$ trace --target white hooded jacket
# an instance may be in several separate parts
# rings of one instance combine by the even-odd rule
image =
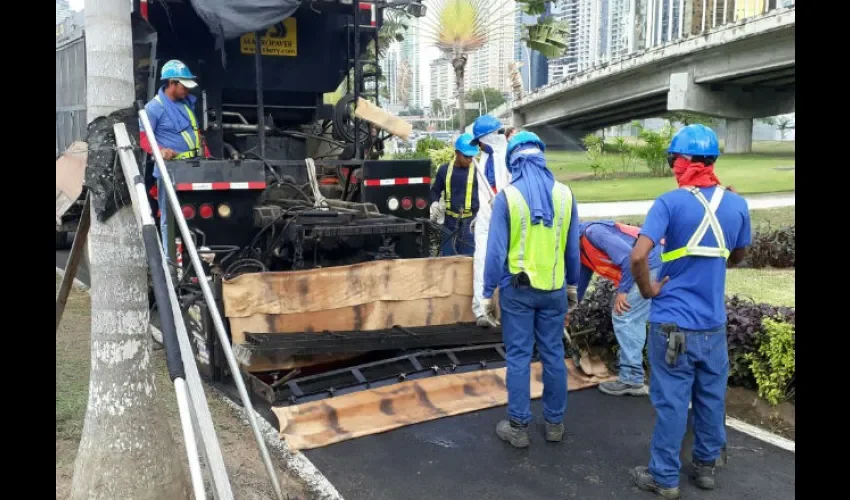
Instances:
[[[496,194],[492,191],[489,182],[481,182],[486,179],[485,170],[489,154],[482,151],[480,159],[476,164],[476,168],[479,172],[478,192],[479,208],[474,221],[474,228],[475,248],[473,264],[473,298],[472,309],[476,317],[481,317],[484,313],[481,303],[483,298],[483,278],[486,256],[487,238],[492,210],[490,200],[494,199]],[[479,138],[480,142],[491,147],[493,151],[494,169],[497,193],[502,191],[510,182],[510,174],[506,165],[507,141],[505,135],[494,132]]]

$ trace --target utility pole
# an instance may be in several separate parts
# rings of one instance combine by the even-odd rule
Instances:
[[[148,307],[147,266],[142,238],[129,201],[104,223],[99,220],[95,209],[106,194],[90,190],[92,202],[89,248],[92,314],[91,335],[91,366],[88,401],[81,440],[76,460],[70,500],[110,499],[137,500],[159,499],[178,500],[190,498],[184,463],[179,454],[181,448],[174,440],[155,385]],[[129,0],[85,0],[85,15],[87,83],[87,118],[93,122],[121,109],[132,108],[135,95],[130,4]],[[111,168],[117,180],[121,171]],[[88,170],[93,169],[90,152]]]

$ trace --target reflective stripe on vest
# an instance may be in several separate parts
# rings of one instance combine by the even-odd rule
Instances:
[[[594,246],[583,233],[580,237],[580,257],[582,265],[587,267],[600,276],[611,281],[615,287],[618,287],[622,278],[622,269],[611,260],[607,253]],[[640,227],[618,223],[613,224],[620,231],[637,239],[640,231]]]
[[[194,114],[188,105],[183,104],[189,118],[193,134],[183,130],[180,133],[188,147],[187,151],[178,154],[172,159],[180,160],[193,158],[200,155],[200,147],[201,141],[197,122]],[[165,107],[158,93],[154,98],[155,100]]]
[[[446,176],[444,196],[446,207],[446,214],[456,218],[468,218],[473,216],[471,208],[472,202],[472,195],[475,176],[471,171],[475,167],[472,164],[467,170],[467,178],[464,202],[464,206],[461,213],[451,210],[451,183],[454,163],[454,159],[448,166]]]
[[[566,185],[554,182],[552,197],[555,210],[553,227],[547,227],[543,224],[531,225],[530,210],[523,196],[515,186],[509,185],[504,190],[508,204],[510,220],[510,238],[508,254],[508,262],[509,272],[514,275],[524,273],[528,276],[532,288],[547,291],[558,290],[564,286],[565,278],[565,269],[564,256],[568,231],[563,225],[570,222],[572,211],[572,193]]]
[[[682,187],[693,194],[705,209],[705,214],[700,224],[688,242],[686,246],[677,249],[662,253],[661,258],[664,263],[688,256],[722,258],[727,259],[731,253],[726,247],[725,238],[720,224],[716,216],[716,211],[722,199],[725,189],[718,185],[715,190],[710,201],[706,199],[699,189],[695,187]],[[699,246],[707,231],[710,227],[717,241],[718,247]]]

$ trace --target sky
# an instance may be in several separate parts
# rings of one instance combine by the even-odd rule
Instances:
[[[69,0],[69,4],[71,9],[75,11],[78,11],[83,9],[84,4],[84,0]]]

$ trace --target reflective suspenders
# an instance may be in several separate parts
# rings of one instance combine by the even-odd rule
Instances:
[[[700,224],[688,242],[686,246],[662,253],[661,258],[663,262],[667,262],[688,256],[728,258],[731,252],[726,248],[725,238],[720,224],[716,216],[716,211],[719,206],[725,191],[723,187],[718,184],[709,202],[697,187],[687,187],[683,188],[691,192],[703,206],[705,210],[705,214]],[[717,241],[717,247],[699,246],[706,233],[710,227]]]

